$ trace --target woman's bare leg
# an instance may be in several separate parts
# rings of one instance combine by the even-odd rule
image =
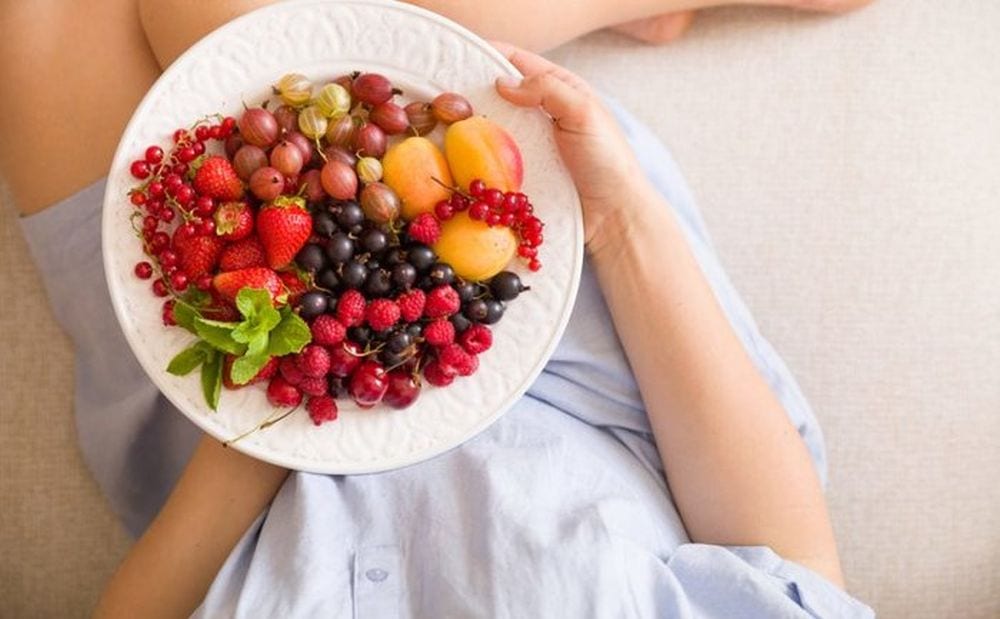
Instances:
[[[99,2],[68,0],[61,2],[3,2],[0,7],[0,81],[5,87],[0,101],[0,177],[19,211],[26,214],[36,212],[97,180],[106,173],[120,135],[135,106],[160,72],[139,22],[136,0],[103,0]]]

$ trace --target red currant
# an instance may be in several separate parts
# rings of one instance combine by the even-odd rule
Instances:
[[[164,154],[163,150],[158,146],[154,145],[148,147],[145,152],[145,161],[150,164],[157,164],[161,162]]]
[[[534,272],[536,272],[540,270],[542,266],[540,261],[537,258],[533,258],[529,263],[529,269]]]
[[[179,144],[188,140],[189,135],[187,131],[183,128],[175,131],[173,135],[173,140],[175,144]]]
[[[153,270],[152,266],[148,261],[143,261],[135,264],[135,274],[138,278],[143,279],[148,279],[152,276]]]
[[[184,184],[176,190],[174,197],[179,204],[183,206],[186,206],[191,203],[195,196],[195,192],[191,186]]]
[[[165,249],[160,252],[158,256],[161,266],[166,267],[174,266],[178,263],[178,258],[177,253],[170,249]]]
[[[205,147],[204,142],[199,141],[194,143],[191,148],[192,148],[196,156],[202,155],[205,151]]]
[[[209,138],[210,128],[206,125],[199,125],[195,131],[195,136],[197,141],[203,142]]]
[[[145,206],[148,212],[152,215],[156,216],[158,212],[162,209],[164,203],[161,198],[149,198],[146,203]]]
[[[212,288],[212,284],[213,280],[212,276],[208,274],[204,274],[195,279],[195,285],[198,290],[204,291],[208,291]]]
[[[147,189],[150,197],[157,198],[164,196],[164,186],[160,181],[155,181],[150,183]]]
[[[159,215],[160,220],[168,224],[172,222],[175,218],[175,212],[172,208],[168,207],[160,210]]]
[[[179,162],[183,163],[187,163],[193,160],[197,156],[192,146],[187,146],[180,149],[177,153],[177,158]]]
[[[168,234],[162,231],[158,231],[153,236],[151,242],[151,249],[153,253],[158,253],[169,246],[170,239]]]
[[[212,236],[215,232],[215,222],[211,219],[204,219],[198,226],[198,233],[204,236]]]
[[[152,286],[153,294],[159,297],[164,297],[168,296],[169,292],[168,288],[165,282],[162,278],[158,278],[153,282]]]
[[[481,201],[475,201],[469,208],[469,217],[474,220],[482,220],[486,218],[489,208],[487,204]]]
[[[492,227],[492,226],[496,226],[500,224],[501,220],[501,217],[498,213],[492,212],[487,215],[485,220],[488,225]]]
[[[158,222],[157,218],[151,215],[147,215],[147,216],[143,218],[143,231],[154,232],[158,226]]]
[[[515,222],[515,218],[514,213],[506,212],[501,215],[500,220],[501,225],[508,227],[512,227]]]
[[[222,136],[222,129],[220,125],[213,125],[210,129],[209,133],[209,137],[214,140],[219,140]]]
[[[183,176],[187,174],[189,167],[186,163],[177,163],[171,168],[174,173]]]
[[[452,195],[449,201],[453,211],[456,212],[460,212],[464,211],[469,208],[470,203],[465,197],[460,194],[456,193]]]
[[[507,193],[504,197],[502,208],[505,213],[514,213],[517,209],[519,204],[518,202],[517,195],[513,193]]]
[[[504,198],[504,194],[498,189],[492,188],[484,191],[482,198],[491,208],[499,208],[503,204]]]
[[[137,160],[132,162],[130,169],[131,174],[136,178],[141,180],[149,177],[151,172],[150,165],[146,162],[141,160]]]
[[[171,285],[173,289],[179,292],[182,292],[187,289],[189,283],[187,275],[183,272],[180,271],[173,274],[170,279]]]
[[[175,304],[174,300],[169,300],[164,303],[162,311],[162,320],[165,326],[176,326],[176,320],[174,314],[174,310]]]
[[[140,206],[146,203],[147,198],[146,194],[139,192],[133,192],[130,196],[130,200],[132,204],[136,206]]]
[[[222,137],[228,137],[232,132],[236,126],[236,122],[235,118],[231,117],[227,117],[222,120],[221,126],[221,130],[224,135]]]
[[[484,181],[480,179],[475,179],[469,183],[469,192],[471,196],[479,198],[483,194],[486,189],[486,186]]]
[[[164,181],[164,185],[166,192],[172,195],[184,182],[179,174],[172,173],[167,175]]]
[[[524,258],[534,258],[537,254],[537,249],[533,247],[526,245],[520,245],[518,249],[518,255]]]
[[[444,221],[452,218],[454,214],[454,210],[450,201],[443,200],[436,203],[434,211],[436,216],[439,220]]]

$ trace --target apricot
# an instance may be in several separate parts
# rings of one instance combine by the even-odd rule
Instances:
[[[446,132],[444,142],[445,152],[450,170],[461,188],[467,190],[470,182],[478,177],[489,186],[503,191],[519,191],[523,181],[523,165],[521,153],[514,139],[501,127],[482,116],[475,116],[452,124]]]
[[[410,137],[394,145],[387,151],[382,160],[383,174],[383,182],[393,189],[402,201],[401,213],[404,219],[409,220],[424,212],[432,212],[436,203],[449,198],[452,193],[446,188],[454,184],[444,155],[434,143],[424,137]]]
[[[466,210],[455,214],[452,218],[442,222],[440,239],[432,246],[440,261],[451,265],[457,275],[466,280],[477,281],[487,280],[503,270],[515,256],[518,244],[517,238],[511,230],[504,226],[489,227],[485,222],[473,220]]]

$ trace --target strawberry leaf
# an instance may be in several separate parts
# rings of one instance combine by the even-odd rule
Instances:
[[[170,362],[167,368],[168,373],[178,376],[185,376],[193,371],[203,363],[210,352],[213,352],[201,341],[199,341],[178,353]]]
[[[203,393],[206,402],[212,411],[217,410],[221,390],[223,366],[223,356],[216,351],[213,350],[202,365],[201,374],[201,381]]]
[[[280,356],[300,352],[311,340],[310,328],[302,318],[286,307],[282,311],[281,322],[271,331],[268,352],[273,356]]]
[[[217,350],[239,356],[245,352],[246,348],[243,343],[235,341],[232,334],[238,323],[230,323],[208,320],[199,317],[194,320],[195,330],[199,337]]]

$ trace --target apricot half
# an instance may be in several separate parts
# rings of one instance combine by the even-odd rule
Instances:
[[[454,178],[462,189],[467,190],[471,181],[477,178],[482,179],[488,187],[498,188],[502,191],[520,191],[523,180],[523,163],[520,151],[515,141],[503,128],[482,116],[475,116],[452,124],[446,132],[444,141],[445,153],[448,165]]]
[[[449,198],[451,193],[446,187],[453,186],[453,181],[445,157],[434,143],[424,137],[410,137],[391,147],[386,153],[382,161],[383,173],[383,181],[396,192],[402,202],[401,213],[404,219],[409,220],[424,212],[432,212],[436,203]]]
[[[466,211],[462,211],[442,223],[441,236],[433,248],[440,260],[451,265],[457,275],[467,280],[476,281],[487,280],[503,270],[515,256],[518,244],[516,236],[509,228],[502,226],[490,227],[484,222],[471,219]]]

